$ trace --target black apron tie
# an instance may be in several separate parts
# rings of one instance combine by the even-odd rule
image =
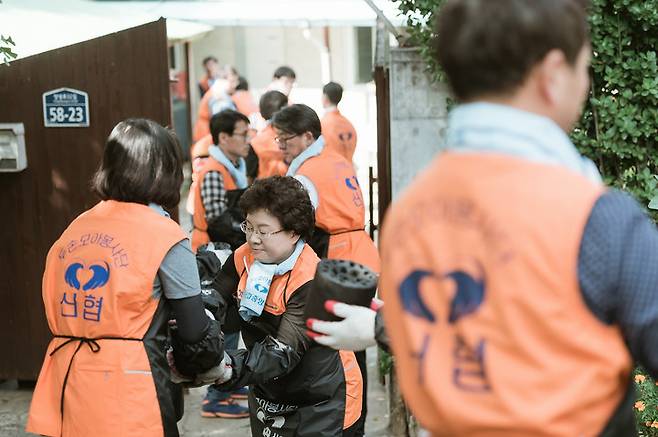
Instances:
[[[365,228],[359,228],[355,229],[347,230],[328,234],[331,236],[339,235],[347,233],[357,232],[360,231],[364,231],[365,233]]]
[[[60,410],[62,422],[62,427],[64,420],[64,395],[73,361],[76,355],[85,343],[93,353],[98,353],[101,349],[101,347],[97,340],[114,340],[137,341],[142,341],[142,339],[136,338],[115,337],[111,336],[91,338],[74,336],[60,335],[55,335],[54,338],[66,338],[67,340],[55,348],[48,356],[52,356],[65,346],[76,341],[79,342],[69,362],[62,386],[60,401]]]

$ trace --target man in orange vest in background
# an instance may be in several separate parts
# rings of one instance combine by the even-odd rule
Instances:
[[[221,70],[220,66],[216,57],[212,56],[207,56],[209,57],[204,58],[202,64],[204,68],[205,72],[204,76],[198,83],[200,97],[203,97],[213,84],[217,78],[219,78],[221,74]]]
[[[342,155],[350,162],[352,161],[357,142],[357,134],[351,122],[341,114],[337,107],[342,98],[343,93],[343,89],[341,85],[335,82],[329,82],[323,88],[322,103],[325,113],[321,121],[322,127],[322,134],[325,140],[325,147],[335,151]]]
[[[296,177],[306,188],[316,211],[316,230],[309,244],[321,258],[344,259],[364,264],[378,274],[380,270],[380,261],[376,246],[364,230],[365,212],[363,197],[352,163],[332,150],[324,150],[324,140],[321,134],[321,123],[315,111],[306,105],[296,104],[282,109],[273,116],[272,125],[277,135],[277,141],[284,157],[284,161],[289,164],[287,175]],[[362,435],[367,411],[367,373],[364,350],[355,354],[363,377],[363,396],[362,413],[356,435]]]
[[[251,145],[257,157],[257,178],[260,179],[276,175],[285,175],[288,166],[283,159],[283,154],[279,148],[278,144],[275,140],[276,134],[271,124],[271,119],[274,114],[281,109],[287,106],[288,100],[286,95],[278,91],[267,91],[261,98],[259,103],[261,116],[266,120],[266,125],[252,140]]]
[[[638,361],[654,378],[658,376],[658,268],[658,233],[641,206],[625,193],[605,188],[593,162],[581,157],[567,135],[579,118],[589,89],[590,46],[584,0],[447,0],[437,19],[438,44],[436,56],[460,104],[451,112],[444,150],[394,205],[385,220],[382,238],[383,265],[380,290],[386,302],[383,310],[403,394],[420,423],[436,436],[635,436],[633,365]],[[334,331],[319,341],[330,340],[336,349],[345,347],[347,325],[372,327],[373,311],[335,305],[347,319],[332,325],[312,324],[315,331]]]
[[[293,69],[287,66],[280,66],[274,71],[272,82],[268,85],[267,90],[275,90],[281,92],[289,97],[296,79],[296,75]]]
[[[197,112],[197,118],[193,130],[193,141],[197,142],[210,134],[209,122],[211,117],[215,114],[225,109],[230,109],[237,110],[236,105],[232,98],[239,83],[239,78],[237,70],[230,66],[225,66],[222,70],[220,75],[213,83],[209,90],[203,96],[199,104]]]
[[[249,84],[245,77],[239,76],[237,85],[231,99],[236,107],[237,111],[242,113],[252,120],[253,116],[258,113],[258,107],[256,104],[253,96],[249,90]]]
[[[226,212],[236,204],[240,194],[247,186],[246,167],[245,160],[249,147],[249,121],[246,116],[234,110],[228,109],[214,115],[211,121],[212,138],[214,144],[209,147],[209,157],[203,164],[197,175],[197,182],[194,188],[194,206],[192,239],[192,248],[195,252],[198,247],[211,241],[232,243],[231,239],[233,230],[226,228],[226,224],[222,219]],[[234,233],[240,236],[239,229]]]

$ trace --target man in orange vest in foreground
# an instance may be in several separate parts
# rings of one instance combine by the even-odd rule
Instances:
[[[353,125],[348,119],[341,114],[337,107],[338,103],[342,100],[343,89],[340,84],[333,82],[329,82],[323,88],[322,102],[325,113],[321,121],[322,127],[322,134],[325,140],[325,145],[327,149],[333,150],[345,157],[350,163],[352,161],[357,142],[357,135]]]
[[[451,113],[444,150],[392,208],[385,220],[381,246],[383,262],[380,290],[386,303],[383,310],[403,394],[420,423],[435,436],[636,436],[633,411],[634,387],[631,378],[633,363],[637,361],[654,377],[658,377],[658,268],[658,234],[640,206],[626,194],[605,188],[594,164],[580,156],[566,134],[578,120],[588,90],[589,40],[584,2],[573,0],[448,0],[436,20],[440,36],[436,55],[460,103]],[[375,311],[331,302],[327,305],[346,320],[333,323],[311,321],[310,328],[326,334],[315,340],[339,349],[364,347],[374,342]]]
[[[360,187],[351,162],[332,150],[324,150],[324,140],[321,134],[321,123],[315,111],[306,105],[297,104],[287,107],[274,114],[272,122],[285,162],[289,164],[287,175],[296,177],[306,187],[316,212],[316,228],[309,244],[321,258],[344,259],[364,264],[377,273],[380,269],[380,261],[376,247],[364,229],[365,215],[364,203]],[[367,409],[367,374],[364,351],[360,351],[355,354],[363,377],[363,400],[361,417],[355,435],[363,435],[364,426]]]

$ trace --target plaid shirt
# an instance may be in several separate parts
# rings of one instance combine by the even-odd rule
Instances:
[[[206,221],[209,221],[221,215],[227,208],[227,198],[221,173],[214,171],[208,171],[205,175],[201,187],[201,197],[205,212]]]

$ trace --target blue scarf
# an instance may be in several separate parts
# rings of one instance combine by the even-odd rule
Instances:
[[[246,164],[244,158],[239,158],[237,169],[234,164],[229,160],[218,146],[213,145],[209,147],[209,152],[210,156],[223,165],[228,171],[232,177],[237,187],[241,189],[247,188]]]
[[[581,156],[564,131],[549,118],[503,105],[480,102],[457,106],[450,114],[445,149],[457,152],[492,153],[500,153],[544,164],[564,166],[596,183],[601,183],[601,177],[594,163],[585,157]]]
[[[299,155],[292,161],[286,173],[286,176],[294,176],[298,170],[304,162],[312,157],[319,155],[323,151],[324,147],[324,139],[322,135],[318,139]]]
[[[292,270],[296,263],[306,243],[300,238],[297,242],[293,253],[285,260],[279,264],[265,264],[255,260],[247,270],[248,276],[246,285],[240,301],[240,306],[238,312],[243,320],[248,321],[261,315],[265,305],[273,277],[282,275]]]

